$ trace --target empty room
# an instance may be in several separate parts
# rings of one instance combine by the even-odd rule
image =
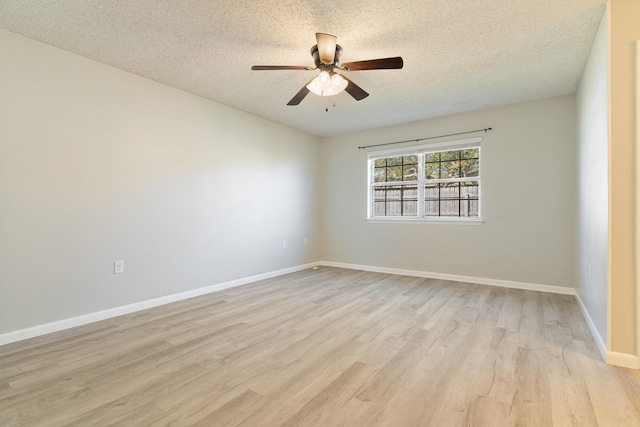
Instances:
[[[0,0],[0,426],[640,426],[640,107],[640,3],[636,0],[426,1],[364,1],[92,0]]]

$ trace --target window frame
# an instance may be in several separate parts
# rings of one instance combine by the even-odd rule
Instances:
[[[368,153],[367,166],[367,222],[382,222],[427,223],[431,222],[465,224],[478,224],[483,222],[482,215],[482,187],[481,183],[482,165],[482,151],[481,147],[482,137],[464,139],[448,141],[398,148],[372,151]],[[478,188],[478,216],[425,216],[425,188],[428,183],[437,184],[449,182],[477,182]],[[478,148],[478,177],[470,177],[425,179],[425,156],[430,153],[449,151],[455,151]],[[417,186],[417,207],[415,216],[374,216],[374,195],[375,187],[394,185],[400,186],[407,185]],[[406,156],[418,155],[418,179],[414,181],[387,181],[379,183],[374,182],[375,172],[375,160],[383,158]]]

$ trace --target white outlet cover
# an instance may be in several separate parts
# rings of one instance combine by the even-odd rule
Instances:
[[[119,261],[114,261],[114,274],[116,274],[123,273],[124,269],[124,261],[122,260],[117,260]]]

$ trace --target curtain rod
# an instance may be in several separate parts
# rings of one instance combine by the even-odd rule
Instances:
[[[489,128],[479,129],[468,131],[448,134],[428,137],[401,141],[385,143],[363,146],[358,147],[358,149],[364,149],[372,147],[384,146],[397,144],[411,142],[417,142],[425,140],[440,138],[445,137],[454,136],[484,131],[485,133],[493,129],[490,126]]]

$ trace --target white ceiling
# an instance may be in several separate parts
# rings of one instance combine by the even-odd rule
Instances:
[[[319,136],[326,136],[572,93],[576,90],[604,9],[605,0],[326,0],[81,0],[0,0],[0,27],[83,56]],[[352,71],[346,75],[371,95],[358,103],[345,92],[335,97],[320,97],[310,94],[296,107],[285,105],[317,71],[250,71],[251,65],[314,65],[309,50],[315,44],[315,32],[333,33],[343,48],[342,62],[397,56],[404,57],[403,70]]]

